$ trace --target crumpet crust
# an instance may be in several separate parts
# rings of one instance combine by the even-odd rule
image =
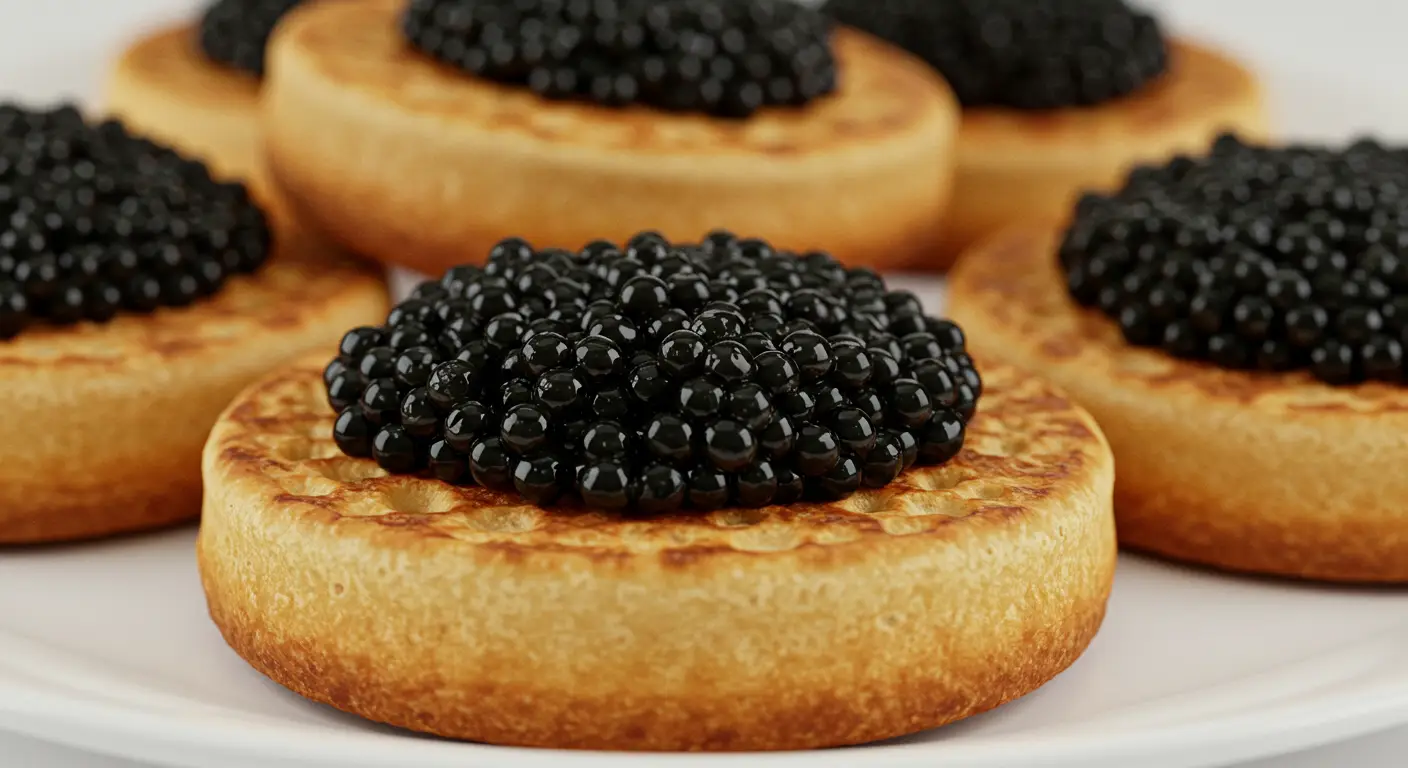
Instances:
[[[984,242],[960,263],[950,285],[950,313],[969,334],[969,346],[981,361],[1006,361],[1049,377],[1094,414],[1112,443],[1119,469],[1115,497],[1121,543],[1179,559],[1230,569],[1327,580],[1374,582],[1408,582],[1408,475],[1402,468],[1408,465],[1408,389],[1379,383],[1336,388],[1314,381],[1307,373],[1267,374],[1230,371],[1126,345],[1114,322],[1069,300],[1055,255],[1056,237],[1050,230],[1012,229]]]
[[[693,241],[717,226],[768,239],[781,248],[826,250],[851,263],[891,266],[921,264],[931,258],[949,195],[952,147],[958,119],[957,104],[947,86],[920,61],[855,31],[839,31],[835,41],[842,71],[839,93],[802,109],[766,109],[744,122],[639,107],[607,109],[580,102],[545,101],[527,90],[473,78],[413,50],[400,36],[396,16],[405,0],[349,0],[302,6],[284,19],[271,42],[263,122],[277,183],[324,229],[357,252],[429,273],[482,258],[496,241],[519,235],[539,246],[576,249],[595,238],[622,240],[643,229],[657,229],[673,241]]]
[[[941,256],[945,266],[976,241],[1008,224],[1063,219],[1080,194],[1087,190],[1107,190],[1118,185],[1133,165],[1161,162],[1179,153],[1203,153],[1219,133],[1231,130],[1248,140],[1264,140],[1268,133],[1268,116],[1261,87],[1252,73],[1236,61],[1212,49],[1184,40],[1171,40],[1169,71],[1139,91],[1098,106],[1037,111],[990,108],[964,109],[958,137],[954,192]]]
[[[195,26],[188,23],[161,29],[137,41],[120,55],[108,75],[103,111],[137,132],[203,160],[217,177],[252,181],[263,190],[268,188],[258,117],[259,81],[250,74],[209,61],[199,49]]]
[[[988,372],[989,387],[962,456],[944,467],[910,472],[889,486],[840,501],[631,521],[579,508],[539,509],[514,496],[385,473],[372,462],[343,457],[330,439],[331,413],[324,402],[317,357],[253,385],[226,410],[205,448],[206,506],[199,539],[200,567],[212,617],[231,646],[263,674],[307,697],[367,718],[444,736],[503,744],[566,748],[650,750],[774,750],[860,743],[927,729],[998,706],[1042,685],[1080,656],[1102,621],[1116,557],[1110,502],[1114,471],[1108,447],[1091,419],[1048,386],[997,367]]]
[[[382,321],[388,308],[385,287],[378,273],[312,243],[305,234],[289,233],[267,265],[254,275],[233,278],[213,297],[183,309],[162,309],[149,315],[122,314],[108,323],[27,329],[11,341],[0,341],[0,392],[4,392],[4,440],[0,442],[0,543],[68,540],[150,528],[196,518],[201,508],[200,449],[217,415],[243,387],[272,368],[315,349],[332,350],[347,327]]]

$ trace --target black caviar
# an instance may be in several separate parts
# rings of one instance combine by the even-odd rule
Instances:
[[[999,106],[1023,109],[1046,109],[1097,104],[1133,92],[1166,71],[1168,59],[1166,42],[1156,18],[1132,8],[1122,0],[831,0],[824,8],[837,21],[870,32],[921,57],[946,78],[963,106]]]
[[[480,77],[526,86],[542,96],[555,99],[584,99],[610,106],[638,103],[673,110],[693,111],[743,118],[766,106],[804,104],[834,91],[838,73],[829,40],[829,22],[817,11],[786,0],[411,0],[402,18],[403,31],[411,45],[437,59]]]
[[[206,57],[216,62],[259,77],[264,75],[266,47],[270,36],[280,20],[304,0],[217,0],[206,9],[199,22],[198,42]]]
[[[230,275],[255,270],[266,258],[272,241],[266,218],[241,185],[214,182],[205,166],[158,144],[129,134],[119,122],[88,124],[74,107],[63,106],[45,112],[0,104],[0,339],[11,338],[33,322],[70,323],[81,320],[106,321],[122,310],[145,312],[164,306],[184,306],[219,290]]]
[[[425,471],[446,482],[512,490],[540,505],[573,495],[591,506],[654,514],[687,507],[699,510],[842,498],[861,487],[884,486],[913,464],[940,464],[958,455],[983,388],[959,327],[947,320],[925,316],[915,295],[891,289],[869,268],[845,268],[827,254],[779,252],[764,241],[715,231],[696,244],[672,244],[653,232],[640,233],[622,245],[597,240],[578,252],[535,248],[516,238],[495,245],[485,266],[459,266],[420,286],[392,310],[384,326],[351,329],[323,373],[329,403],[338,413],[333,436],[347,455],[374,458],[390,472]]]
[[[1224,368],[1275,371],[1307,369],[1319,380],[1338,386],[1368,379],[1396,382],[1404,379],[1404,347],[1408,342],[1408,150],[1362,140],[1342,149],[1301,144],[1277,148],[1248,145],[1226,134],[1205,158],[1177,157],[1165,165],[1135,169],[1122,189],[1109,196],[1089,195],[1080,202],[1059,254],[1072,297],[1115,318],[1130,344],[1160,347],[1179,357],[1206,360]]]

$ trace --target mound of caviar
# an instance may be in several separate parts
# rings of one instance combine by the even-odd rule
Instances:
[[[1130,344],[1161,347],[1176,356],[1209,361],[1224,368],[1275,371],[1307,369],[1322,382],[1339,385],[1370,379],[1397,382],[1404,378],[1404,345],[1408,343],[1408,151],[1363,140],[1342,149],[1305,145],[1274,148],[1246,145],[1230,135],[1220,138],[1207,158],[1178,157],[1162,167],[1137,168],[1117,194],[1084,198],[1060,249],[1060,258],[1072,297],[1115,318]]]
[[[1097,104],[1130,93],[1162,74],[1167,68],[1167,45],[1155,17],[1135,11],[1122,0],[830,0],[824,10],[839,22],[868,31],[923,58],[947,79],[963,106],[998,106],[1022,109],[1046,109]]]
[[[638,103],[669,109],[743,118],[768,105],[801,105],[835,90],[837,72],[829,40],[829,23],[819,12],[785,0],[411,0],[402,20],[403,32],[414,47],[437,59],[481,77],[526,86],[542,96],[555,99],[584,99],[610,106]]]
[[[203,164],[185,159],[172,150],[129,134],[118,122],[88,125],[74,107],[65,106],[49,111],[31,111],[12,105],[0,105],[0,339],[9,339],[37,320],[61,324],[82,320],[107,321],[120,310],[147,312],[162,306],[184,306],[218,291],[230,275],[252,271],[263,263],[270,249],[270,232],[263,212],[252,203],[243,185],[215,182]]]
[[[211,60],[259,77],[263,77],[267,42],[276,24],[303,0],[215,0],[201,17],[198,33],[198,42],[203,53]]]
[[[925,315],[912,293],[891,290],[867,268],[845,269],[827,254],[778,252],[763,241],[713,231],[698,244],[673,244],[647,231],[620,245],[598,240],[575,252],[536,249],[518,238],[496,244],[485,266],[460,266],[421,286],[391,311],[384,326],[351,329],[324,373],[328,401],[338,413],[333,437],[348,456],[373,457],[390,472],[426,471],[442,481],[516,491],[538,505],[574,495],[590,506],[650,515],[687,507],[698,510],[842,498],[860,488],[884,486],[912,464],[940,464],[958,455],[983,387],[958,325]]]

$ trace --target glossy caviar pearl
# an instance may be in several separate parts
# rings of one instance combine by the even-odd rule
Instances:
[[[504,447],[498,437],[482,438],[475,443],[469,454],[469,462],[470,470],[475,481],[484,487],[496,490],[508,490],[513,488],[512,464],[513,458]]]
[[[367,379],[355,370],[347,370],[335,375],[327,384],[327,398],[330,406],[335,410],[342,410],[359,402],[367,384]]]
[[[855,457],[843,456],[835,464],[832,468],[814,479],[815,484],[823,498],[832,499],[844,498],[857,490],[861,486],[862,474],[861,466]]]
[[[490,411],[481,403],[473,400],[461,402],[444,418],[443,435],[446,442],[457,451],[468,454],[476,441],[490,428]]]
[[[637,503],[640,512],[647,515],[657,515],[675,511],[685,503],[685,480],[683,475],[673,467],[661,464],[655,464],[645,469],[642,473]]]
[[[965,423],[958,413],[949,408],[941,406],[935,410],[928,423],[923,428],[919,446],[919,458],[929,463],[939,463],[947,461],[956,456],[963,444]]]
[[[535,384],[534,393],[536,402],[552,414],[561,414],[580,409],[585,398],[586,386],[579,376],[572,370],[560,369],[546,372],[539,376]]]
[[[549,416],[545,410],[535,405],[518,405],[508,412],[501,424],[499,436],[502,444],[512,452],[520,456],[531,454],[546,446],[549,436]]]
[[[433,369],[425,387],[432,402],[441,410],[448,410],[459,402],[472,396],[475,390],[475,371],[469,364],[457,359],[440,363]]]
[[[551,369],[567,367],[573,362],[570,358],[571,349],[562,335],[553,331],[534,335],[521,349],[523,364],[526,372],[533,377]]]
[[[690,473],[686,489],[686,498],[693,508],[704,511],[721,508],[729,502],[729,489],[726,474],[710,468],[701,466]]]
[[[515,463],[512,476],[514,488],[530,503],[547,506],[557,500],[561,493],[559,478],[561,468],[559,460],[550,453],[529,458],[521,458]]]
[[[349,456],[360,457],[370,457],[372,452],[371,445],[372,427],[362,414],[360,408],[349,406],[339,413],[333,428],[333,437],[340,450]]]
[[[772,423],[775,419],[775,409],[762,388],[755,384],[747,383],[735,387],[727,396],[723,410],[726,415],[742,423],[752,430],[760,430]]]
[[[400,424],[388,424],[381,427],[373,439],[373,455],[379,466],[392,473],[407,473],[415,470],[420,464],[415,441]]]
[[[877,430],[869,419],[858,408],[840,408],[832,414],[831,421],[836,439],[851,453],[862,458],[866,457],[873,448],[877,438]]]
[[[603,461],[582,467],[578,475],[578,488],[584,503],[592,507],[618,510],[626,508],[634,502],[630,479],[624,467],[617,463],[609,461]]]
[[[820,475],[832,469],[840,457],[840,446],[834,434],[829,430],[819,425],[807,424],[801,428],[796,440],[795,451],[795,467],[800,474],[811,477]]]
[[[802,499],[805,491],[804,479],[793,470],[784,466],[775,466],[778,484],[772,503],[780,505],[794,503]]]
[[[418,346],[406,349],[397,356],[393,363],[393,369],[398,385],[406,387],[422,387],[428,383],[430,375],[436,362],[436,351],[426,346]]]
[[[933,399],[918,380],[902,379],[893,384],[889,403],[891,416],[896,426],[909,428],[921,426],[928,422],[933,410]]]
[[[704,432],[705,450],[708,461],[717,469],[726,472],[735,472],[752,463],[756,457],[758,447],[756,439],[750,430],[739,422],[728,419],[720,419],[708,426]]]
[[[779,488],[777,474],[769,462],[763,461],[752,465],[738,474],[736,486],[737,504],[746,507],[763,507],[773,502]]]
[[[469,474],[467,457],[444,440],[438,440],[430,444],[428,452],[429,465],[432,475],[443,482],[454,484],[462,483]]]
[[[611,388],[598,391],[592,398],[592,412],[599,417],[610,419],[625,419],[630,415],[632,404],[625,392],[619,388]]]
[[[865,486],[874,488],[883,487],[898,477],[903,468],[903,448],[900,440],[894,433],[886,433],[877,436],[871,450],[866,454],[862,468],[862,481]]]
[[[533,382],[523,378],[515,378],[504,382],[501,386],[498,393],[498,402],[504,410],[509,410],[517,406],[535,404],[537,400]]]
[[[668,376],[680,378],[696,374],[703,370],[706,349],[699,335],[689,330],[677,330],[665,337],[660,346],[659,359],[663,372]]]
[[[814,394],[804,389],[783,394],[777,398],[777,404],[781,411],[799,421],[809,421],[814,417],[817,406],[817,402]]]
[[[360,399],[360,405],[363,415],[371,425],[380,426],[397,422],[400,406],[395,382],[389,379],[379,379],[369,382]]]
[[[409,391],[401,398],[399,418],[401,423],[412,437],[427,438],[438,435],[441,430],[441,421],[439,413],[430,399],[427,391],[423,388],[417,388]]]
[[[719,413],[725,394],[723,386],[712,379],[700,377],[685,381],[680,387],[678,405],[682,414],[691,419],[705,419]]]
[[[424,471],[447,483],[480,485],[549,506],[567,494],[592,507],[640,515],[837,499],[865,485],[878,488],[914,463],[931,463],[962,445],[962,427],[976,410],[982,382],[965,351],[961,328],[925,315],[913,294],[885,291],[883,279],[866,271],[846,270],[823,252],[798,256],[717,231],[702,245],[673,245],[655,233],[641,233],[622,246],[595,242],[576,254],[510,240],[495,246],[485,266],[457,268],[415,287],[388,315],[386,325],[349,330],[322,374],[329,402],[338,410],[332,435],[345,454],[371,457],[396,472]],[[1365,344],[1364,360],[1391,359],[1395,352]]]
[[[800,370],[791,357],[779,351],[766,351],[757,356],[754,361],[757,381],[771,393],[780,394],[793,391],[800,385]]]
[[[689,466],[693,458],[694,428],[687,422],[674,414],[659,414],[648,422],[643,432],[647,448],[654,457],[668,464],[676,466]]]
[[[820,335],[811,331],[797,331],[785,337],[780,349],[791,357],[799,369],[803,381],[814,381],[822,378],[830,371],[834,361],[832,351],[828,342]]]
[[[357,370],[368,379],[378,379],[391,377],[395,371],[396,353],[388,347],[378,347],[370,350],[357,361]]]

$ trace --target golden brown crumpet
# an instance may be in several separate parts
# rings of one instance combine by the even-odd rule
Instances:
[[[382,319],[387,311],[386,291],[377,273],[309,243],[305,235],[290,233],[255,276],[234,278],[213,297],[184,309],[162,309],[150,315],[121,314],[107,324],[28,328],[13,340],[0,342],[0,391],[4,392],[5,438],[0,444],[0,544],[85,538],[155,527],[197,517],[201,501],[199,458],[202,444],[219,412],[239,390],[272,368],[313,349],[332,349],[346,327]]]
[[[1179,360],[1158,351],[1127,346],[1114,322],[1069,300],[1055,255],[1054,232],[1016,229],[987,240],[962,260],[951,278],[950,313],[968,332],[969,347],[981,363],[1002,360],[1048,376],[1094,414],[1111,441],[1119,466],[1116,499],[1120,540],[1130,547],[1228,569],[1328,580],[1372,582],[1408,582],[1408,459],[1408,390],[1378,383],[1338,389],[1315,381],[1307,374],[1252,374]]]
[[[1187,41],[1172,40],[1168,72],[1138,91],[1098,106],[1035,111],[987,107],[964,109],[957,145],[954,195],[947,221],[943,258],[945,266],[981,237],[1009,224],[1063,220],[1081,191],[1115,188],[1135,164],[1160,162],[1180,153],[1202,154],[1220,132],[1231,131],[1250,141],[1266,138],[1268,120],[1262,90],[1254,75],[1239,63],[1214,50]]]
[[[1049,386],[1004,368],[989,368],[982,409],[971,425],[963,454],[943,467],[910,471],[891,484],[832,504],[740,509],[636,521],[577,508],[539,509],[512,495],[386,473],[373,462],[345,457],[331,439],[333,414],[324,402],[321,356],[265,379],[234,400],[213,431],[204,453],[206,504],[199,541],[199,561],[211,615],[232,647],[258,670],[302,695],[373,720],[456,738],[541,747],[648,750],[772,750],[861,743],[931,728],[1002,704],[1035,689],[1078,658],[1102,622],[1116,557],[1111,509],[1112,459],[1095,422]]]
[[[108,76],[104,109],[133,130],[204,160],[216,176],[253,181],[261,188],[267,186],[258,117],[259,81],[251,75],[210,61],[199,49],[195,27],[187,24],[158,31],[136,42],[121,55]]]
[[[539,245],[576,249],[595,237],[620,238],[652,228],[672,240],[689,241],[718,226],[752,234],[792,250],[823,249],[852,264],[901,267],[932,259],[948,197],[952,143],[957,124],[957,104],[944,82],[918,60],[858,32],[840,31],[834,41],[841,68],[839,91],[805,108],[768,108],[743,121],[633,107],[606,108],[578,102],[544,101],[528,90],[475,79],[413,50],[402,37],[396,20],[405,0],[350,0],[303,6],[288,15],[271,40],[263,122],[276,181],[321,227],[357,252],[433,274],[486,253],[504,236],[522,236]]]

